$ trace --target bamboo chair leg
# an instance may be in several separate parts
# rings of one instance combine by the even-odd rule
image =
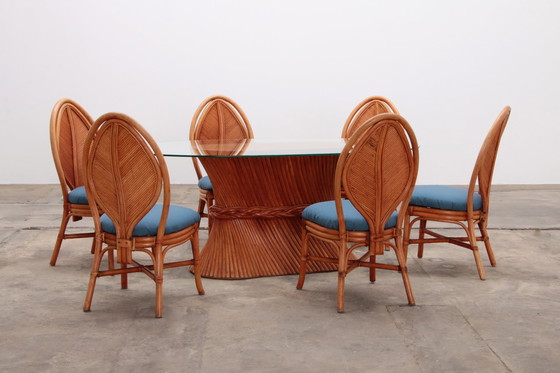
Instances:
[[[307,267],[308,247],[308,233],[304,226],[302,236],[301,255],[300,262],[299,277],[298,282],[296,288],[298,289],[302,289],[304,284]]]
[[[340,243],[339,255],[338,272],[338,281],[337,304],[337,310],[340,314],[344,312],[344,298],[345,278],[347,274],[348,264],[347,243],[344,241]]]
[[[418,258],[422,258],[423,256],[424,249],[424,245],[423,241],[425,236],[425,231],[427,223],[426,220],[420,220],[419,235],[418,249],[417,256]]]
[[[121,289],[128,289],[128,274],[126,273],[121,273]],[[127,268],[127,264],[125,263],[121,263],[121,269],[123,269],[123,270]]]
[[[108,257],[108,268],[109,270],[113,270],[115,268],[114,259],[114,251],[113,249],[109,249],[107,253]]]
[[[155,262],[154,265],[154,272],[156,288],[156,303],[155,318],[161,318],[163,313],[163,265],[162,248],[160,244],[157,244],[154,251]]]
[[[89,312],[91,308],[91,305],[97,277],[98,277],[100,265],[102,260],[101,251],[102,241],[98,238],[94,241],[96,242],[96,246],[93,260],[91,273],[83,309],[84,312]]]
[[[408,301],[408,304],[412,306],[415,305],[415,300],[413,294],[408,271],[406,264],[406,259],[404,256],[404,250],[402,246],[397,244],[395,252],[400,269]]]
[[[194,270],[195,282],[197,290],[200,296],[205,294],[205,292],[202,283],[202,279],[200,267],[199,244],[198,231],[196,231],[192,240],[191,239],[191,244],[193,256],[194,265],[193,266]]]
[[[206,200],[202,198],[199,198],[198,211],[199,215],[203,215],[206,202]]]
[[[337,310],[340,314],[344,312],[344,290],[346,273],[344,272],[339,272],[338,275],[338,284],[337,305]]]
[[[70,214],[68,210],[65,208],[64,210],[60,228],[50,261],[50,266],[55,266],[56,264],[57,259],[61,246],[63,240],[65,235],[66,228],[68,224],[70,218]]]
[[[408,255],[408,249],[410,237],[411,229],[412,228],[410,222],[411,217],[410,216],[407,211],[407,213],[404,219],[403,236],[403,248],[405,259],[407,259]]]
[[[496,262],[492,247],[490,241],[490,240],[485,222],[481,222],[479,223],[479,227],[481,234],[482,234],[485,246],[490,262],[492,266],[496,266]]]
[[[212,227],[213,220],[209,212],[209,208],[214,204],[213,194],[211,195],[207,195],[207,201],[206,201],[208,213],[207,212],[208,226],[209,233]]]
[[[478,273],[481,280],[485,280],[485,273],[481,259],[479,250],[476,241],[476,237],[473,223],[468,221],[468,230],[467,232],[469,240],[474,257],[477,268]]]
[[[376,268],[370,267],[369,276],[370,274],[370,282],[374,283],[376,280]],[[370,255],[370,263],[376,263],[376,255],[374,254],[372,255]]]

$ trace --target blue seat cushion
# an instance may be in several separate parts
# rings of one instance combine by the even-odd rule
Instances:
[[[332,229],[338,229],[338,219],[335,205],[335,201],[326,201],[313,204],[304,209],[302,213],[302,217],[307,220],[311,221],[324,227]],[[349,200],[342,200],[343,211],[347,231],[368,231],[369,229],[367,222],[365,219],[352,204]],[[385,229],[391,228],[396,226],[398,214],[397,214],[396,210],[391,216],[385,226]]]
[[[467,204],[468,190],[463,188],[441,185],[421,185],[415,187],[410,201],[410,205],[447,210],[462,211],[467,211]],[[475,192],[473,200],[473,210],[480,210],[482,207],[482,198],[480,194]]]
[[[200,221],[200,215],[192,209],[180,206],[171,205],[170,207],[164,234],[170,234],[179,231],[192,225]],[[134,229],[132,234],[134,237],[147,236],[156,236],[161,217],[163,205],[157,204],[141,219]],[[101,223],[102,231],[111,234],[116,234],[116,230],[114,225],[110,218],[105,214],[100,217]]]
[[[208,176],[205,176],[201,178],[198,183],[199,188],[210,191],[212,190],[212,185],[210,180]]]
[[[84,186],[80,186],[68,192],[68,199],[70,203],[77,204],[83,204],[87,205],[88,201],[85,188]]]

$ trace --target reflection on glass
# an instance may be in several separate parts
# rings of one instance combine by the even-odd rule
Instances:
[[[195,154],[209,156],[231,156],[242,155],[250,144],[251,139],[229,139],[215,140],[201,139],[199,140],[191,140],[191,145]]]

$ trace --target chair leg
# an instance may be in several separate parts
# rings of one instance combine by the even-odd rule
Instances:
[[[198,232],[195,232],[193,239],[191,240],[191,244],[193,256],[194,265],[193,265],[195,280],[196,287],[199,295],[204,295],[205,293],[202,283],[199,252],[199,243]]]
[[[96,245],[94,252],[94,256],[92,264],[92,268],[89,282],[83,309],[84,312],[89,312],[91,308],[92,299],[96,282],[99,272],[102,257],[101,256],[101,252],[102,240],[98,238],[95,239]]]
[[[408,249],[410,237],[411,229],[412,227],[410,223],[411,216],[409,215],[408,210],[404,219],[403,236],[403,247],[405,259],[407,259],[408,255]]]
[[[301,255],[300,260],[299,277],[298,282],[296,288],[298,289],[302,289],[304,284],[307,268],[308,246],[308,233],[305,227],[303,227],[302,238]]]
[[[468,224],[468,229],[467,233],[469,238],[469,240],[474,257],[477,268],[478,273],[481,280],[485,280],[485,273],[480,256],[480,253],[476,241],[476,236],[473,223],[469,221]]]
[[[207,212],[208,226],[209,233],[212,227],[213,220],[209,212],[209,208],[214,205],[214,201],[213,194],[209,193],[208,195],[207,193],[207,198],[206,202],[207,208],[208,214]]]
[[[490,262],[492,266],[496,266],[496,262],[495,258],[488,233],[486,225],[486,222],[479,222],[479,228],[483,238],[485,246]]]
[[[402,246],[397,243],[395,251],[399,265],[407,297],[409,306],[415,305],[415,301],[412,290],[409,276],[408,271],[406,264],[406,259],[404,256],[404,250]]]
[[[113,249],[109,249],[107,253],[108,257],[108,268],[109,270],[113,270],[115,268],[114,261],[114,251]]]
[[[374,283],[376,280],[376,268],[371,267],[369,268],[370,276],[370,282]],[[376,255],[372,254],[374,255],[370,255],[370,263],[376,263]]]
[[[205,206],[206,204],[206,200],[202,198],[199,198],[198,211],[199,215],[203,216]]]
[[[339,253],[338,274],[338,281],[337,304],[337,310],[340,314],[344,312],[344,300],[345,282],[345,278],[347,274],[348,262],[347,245],[348,244],[344,241],[340,243]]]
[[[57,259],[61,246],[63,240],[65,235],[65,231],[68,224],[70,218],[70,214],[68,210],[64,208],[61,224],[55,245],[51,256],[50,263],[51,266],[55,266],[56,264]]]
[[[163,313],[163,263],[162,248],[160,244],[157,244],[154,250],[155,263],[154,261],[154,272],[156,288],[156,301],[155,318],[161,318]]]
[[[417,256],[418,258],[422,258],[423,256],[424,249],[424,245],[423,241],[425,236],[425,231],[427,223],[426,220],[420,220],[419,235],[418,249]]]
[[[127,289],[128,287],[128,274],[126,273],[121,273],[121,289]],[[121,263],[121,269],[125,269],[127,268],[127,264],[125,263]]]

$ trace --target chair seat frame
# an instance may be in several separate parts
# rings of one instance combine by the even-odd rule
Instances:
[[[408,215],[412,218],[405,220],[405,232],[405,245],[407,252],[409,244],[418,244],[417,257],[423,259],[424,249],[424,244],[437,243],[449,243],[472,250],[480,280],[485,280],[485,272],[477,242],[484,242],[491,266],[496,266],[496,261],[490,241],[487,229],[487,214],[480,210],[476,210],[469,216],[468,212],[451,210],[437,210],[430,208],[415,206],[409,206]],[[446,236],[431,229],[427,228],[427,221],[445,223],[458,225],[466,232],[467,236]],[[419,221],[419,228],[418,239],[410,239],[410,228]],[[476,234],[476,225],[479,229],[480,235]],[[427,235],[432,238],[426,238]]]
[[[127,252],[131,266],[126,263],[121,263],[121,267],[117,269],[110,265],[113,259],[112,250],[117,250],[118,246],[123,243],[116,235],[108,233],[102,233],[97,236],[97,241],[105,243],[107,247],[96,249],[94,256],[94,262],[92,267],[91,278],[97,278],[107,276],[121,275],[121,289],[128,289],[128,279],[127,274],[132,273],[141,272],[145,274],[156,283],[163,281],[163,274],[159,272],[169,268],[174,268],[186,266],[194,266],[199,263],[198,224],[194,224],[184,229],[170,234],[164,235],[161,242],[157,242],[157,236],[142,236],[136,237],[125,243],[131,248]],[[189,260],[176,261],[172,262],[165,262],[165,256],[172,249],[188,241],[190,241],[193,249],[193,258]],[[90,284],[86,297],[86,301],[84,305],[84,311],[90,311],[95,285],[95,280],[90,280]],[[132,252],[142,252],[148,255],[153,264],[149,265],[143,264],[132,258]],[[201,296],[205,293],[202,283],[200,271],[195,271],[195,284],[198,292]],[[100,266],[103,256],[108,252],[109,269],[105,270],[100,270]],[[162,303],[156,312],[161,314]],[[160,302],[161,294],[157,294],[157,302]]]

